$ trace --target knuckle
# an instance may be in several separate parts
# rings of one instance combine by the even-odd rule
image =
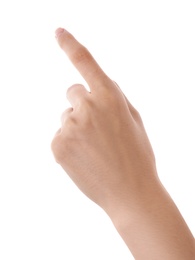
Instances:
[[[55,159],[58,164],[59,162],[60,164],[62,155],[61,150],[61,137],[62,136],[58,135],[54,137],[51,143],[51,149],[53,153]]]
[[[133,107],[132,107],[130,112],[131,112],[132,115],[135,121],[140,122],[142,122],[142,119],[140,113],[139,114],[138,110]]]
[[[70,155],[71,154],[73,153],[74,141],[73,135],[71,133],[67,134],[63,134],[65,133],[55,136],[51,143],[51,149],[52,151],[56,162],[59,164],[66,162]]]
[[[134,118],[135,119],[140,120],[141,118],[140,114],[136,108],[132,106],[131,105],[131,110],[130,108],[131,113]]]
[[[69,87],[68,88],[66,92],[67,97],[71,91],[75,90],[75,88],[76,88],[80,85],[77,84],[75,84]]]
[[[83,91],[85,89],[83,85],[79,84],[75,84],[71,86],[67,89],[66,93],[66,97],[68,98],[73,94],[77,92],[78,93],[80,92],[78,91]]]
[[[77,120],[72,116],[67,116],[61,128],[60,132],[57,133],[54,137],[51,143],[51,149],[55,158],[56,162],[60,164],[62,161],[66,160],[67,157],[71,150],[72,144],[74,140],[75,134],[75,125],[77,124]]]
[[[66,97],[68,97],[72,90],[73,90],[74,86],[73,84],[72,86],[68,87],[66,93]]]
[[[61,117],[61,121],[63,125],[64,123],[65,121],[66,123],[66,119],[69,118],[71,113],[72,113],[73,109],[72,107],[67,109],[62,113]]]

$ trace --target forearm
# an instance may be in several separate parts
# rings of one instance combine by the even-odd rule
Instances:
[[[190,231],[176,206],[158,179],[155,182],[141,188],[141,186],[138,193],[130,196],[128,199],[122,201],[127,201],[120,205],[116,205],[116,210],[110,211],[111,215],[110,216],[116,228],[123,239],[136,259],[165,260],[195,260],[195,241]]]

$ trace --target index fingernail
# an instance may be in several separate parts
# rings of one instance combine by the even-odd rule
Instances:
[[[57,38],[66,30],[63,28],[58,28],[55,32],[55,37]]]

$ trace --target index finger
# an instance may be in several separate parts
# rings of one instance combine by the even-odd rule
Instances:
[[[58,42],[60,46],[64,51],[67,55],[73,64],[88,84],[90,89],[93,91],[98,89],[99,87],[103,87],[111,83],[111,81],[101,68],[87,49],[86,47],[85,47],[74,38],[74,36],[64,29],[60,28],[59,27],[56,31],[56,37]]]

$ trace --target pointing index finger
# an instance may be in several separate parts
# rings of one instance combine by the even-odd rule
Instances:
[[[56,37],[58,42],[60,46],[64,51],[67,55],[73,64],[83,77],[88,84],[91,90],[95,90],[100,87],[105,86],[106,83],[110,83],[111,80],[108,77],[103,71],[95,60],[87,49],[74,38],[74,36],[64,29],[60,28],[59,27],[56,31]]]

